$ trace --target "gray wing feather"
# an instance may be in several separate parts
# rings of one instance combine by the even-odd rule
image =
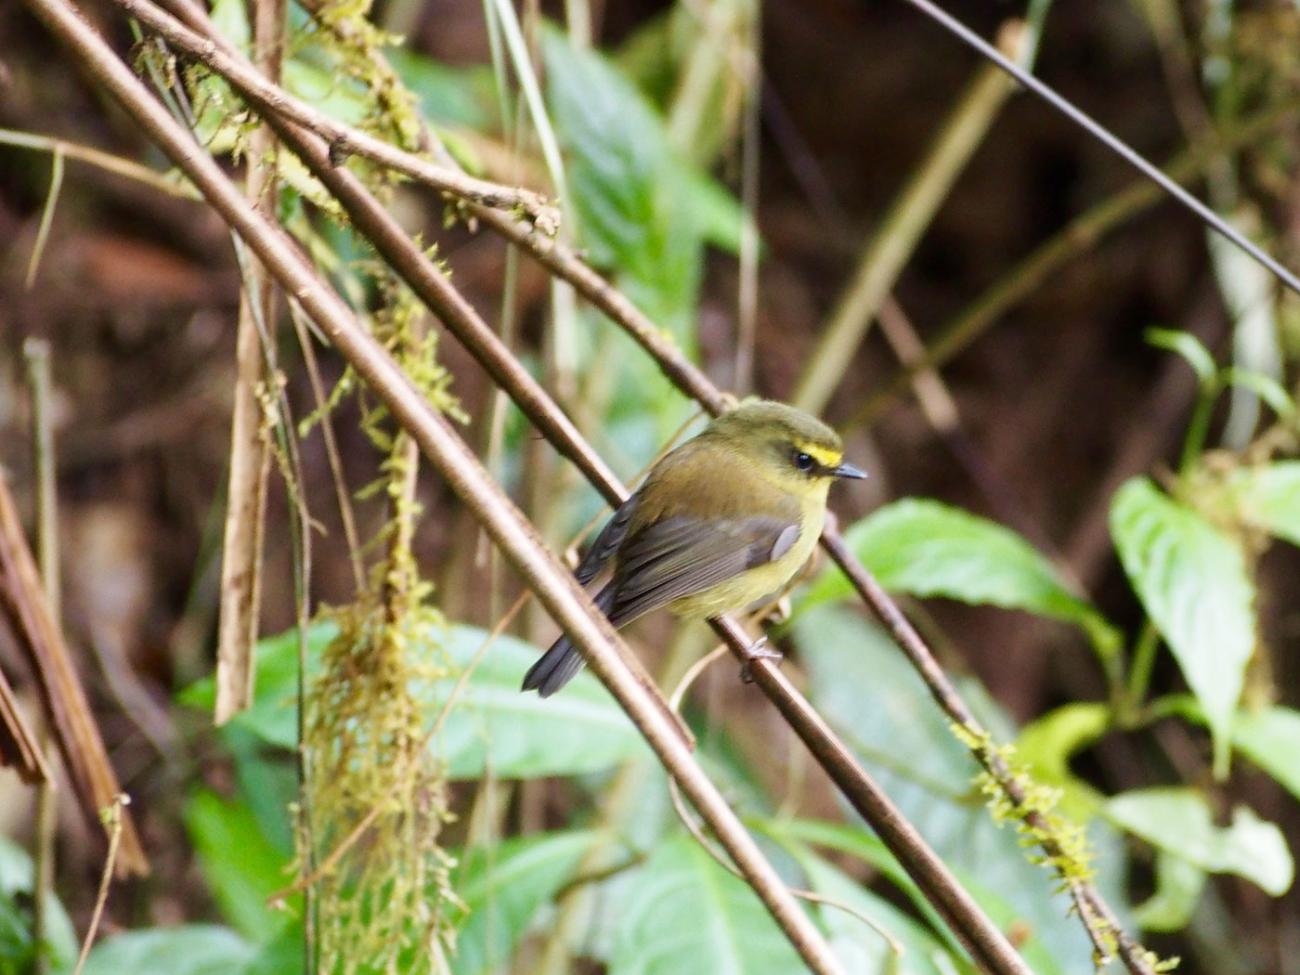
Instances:
[[[637,495],[634,494],[621,504],[599,534],[584,556],[575,572],[578,582],[584,586],[597,576],[611,557],[615,554],[626,536],[637,501]]]
[[[798,534],[798,525],[774,518],[754,518],[705,522],[691,517],[675,517],[653,524],[628,541],[622,550],[616,576],[618,581],[610,618],[617,627],[679,598],[700,593],[742,572],[777,558],[790,548]]]

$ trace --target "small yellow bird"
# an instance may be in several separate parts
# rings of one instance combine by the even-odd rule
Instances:
[[[613,574],[594,601],[618,628],[651,611],[666,606],[680,618],[699,619],[761,604],[779,593],[808,559],[822,531],[829,486],[835,478],[864,478],[867,474],[843,461],[843,443],[834,430],[804,412],[774,401],[750,400],[717,418],[698,436],[667,454],[653,467],[642,486],[619,507],[586,554],[575,575],[586,586],[613,560]],[[576,675],[585,661],[567,637],[562,635],[528,671],[521,686],[547,698]]]

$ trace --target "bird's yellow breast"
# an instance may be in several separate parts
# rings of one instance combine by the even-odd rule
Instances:
[[[802,506],[799,535],[789,550],[776,559],[740,573],[706,590],[677,600],[669,604],[669,610],[679,617],[690,619],[702,619],[756,606],[778,595],[807,561],[821,534],[825,510],[824,492],[822,498]]]

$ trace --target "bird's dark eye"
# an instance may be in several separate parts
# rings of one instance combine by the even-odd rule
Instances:
[[[796,451],[793,457],[794,464],[800,471],[807,472],[811,471],[814,467],[815,461],[808,453]]]

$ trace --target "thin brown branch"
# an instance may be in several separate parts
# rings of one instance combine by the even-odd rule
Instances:
[[[246,58],[224,45],[202,37],[146,0],[115,0],[122,7],[188,56],[196,58],[229,82],[261,115],[273,114],[291,120],[326,139],[336,160],[341,156],[359,155],[461,200],[492,208],[526,213],[542,232],[552,234],[558,229],[559,213],[541,194],[528,189],[507,186],[472,177],[456,169],[434,163],[359,130],[336,121],[302,101],[261,75]]]
[[[872,610],[920,675],[935,700],[951,719],[976,737],[988,741],[990,736],[958,693],[922,638],[881,586],[861,564],[838,535],[825,535],[822,542],[830,557],[844,573],[857,593]],[[1073,896],[1086,907],[1078,911],[1090,938],[1101,943],[1113,938],[1125,964],[1135,974],[1154,975],[1150,954],[1120,927],[1113,911],[1093,885],[1083,880],[1061,878],[1068,883]],[[972,752],[1017,810],[1024,809],[1026,794],[1021,784],[995,748],[981,748]],[[1024,814],[1025,822],[1046,838],[1039,845],[1048,858],[1059,858],[1063,851],[1051,837],[1052,831],[1041,813],[1030,810]],[[1102,924],[1100,932],[1093,923]]]
[[[83,812],[92,821],[98,821],[99,811],[113,803],[120,789],[76,671],[41,586],[40,577],[23,532],[6,480],[0,471],[0,613],[11,630],[21,653],[29,661],[39,687],[48,723],[77,792]],[[124,815],[121,854],[116,862],[123,875],[148,873],[148,865],[132,820]]]
[[[81,975],[98,930],[106,903],[110,885],[115,872],[115,862],[119,853],[125,823],[125,808],[129,803],[129,797],[122,792],[114,797],[111,805],[101,810],[100,818],[109,835],[109,845],[91,919],[72,975]]]
[[[293,295],[422,449],[455,493],[484,526],[527,583],[587,657],[594,674],[604,682],[716,834],[794,946],[816,973],[841,971],[824,938],[783,888],[781,881],[719,792],[693,759],[661,695],[649,692],[629,662],[630,652],[575,579],[541,543],[534,531],[449,423],[427,403],[386,352],[367,334],[341,299],[322,283],[284,234],[261,218],[209,157],[147,93],[131,72],[64,0],[24,0],[37,17],[70,48],[79,62],[187,174],[222,217],[244,240],[287,292]]]

